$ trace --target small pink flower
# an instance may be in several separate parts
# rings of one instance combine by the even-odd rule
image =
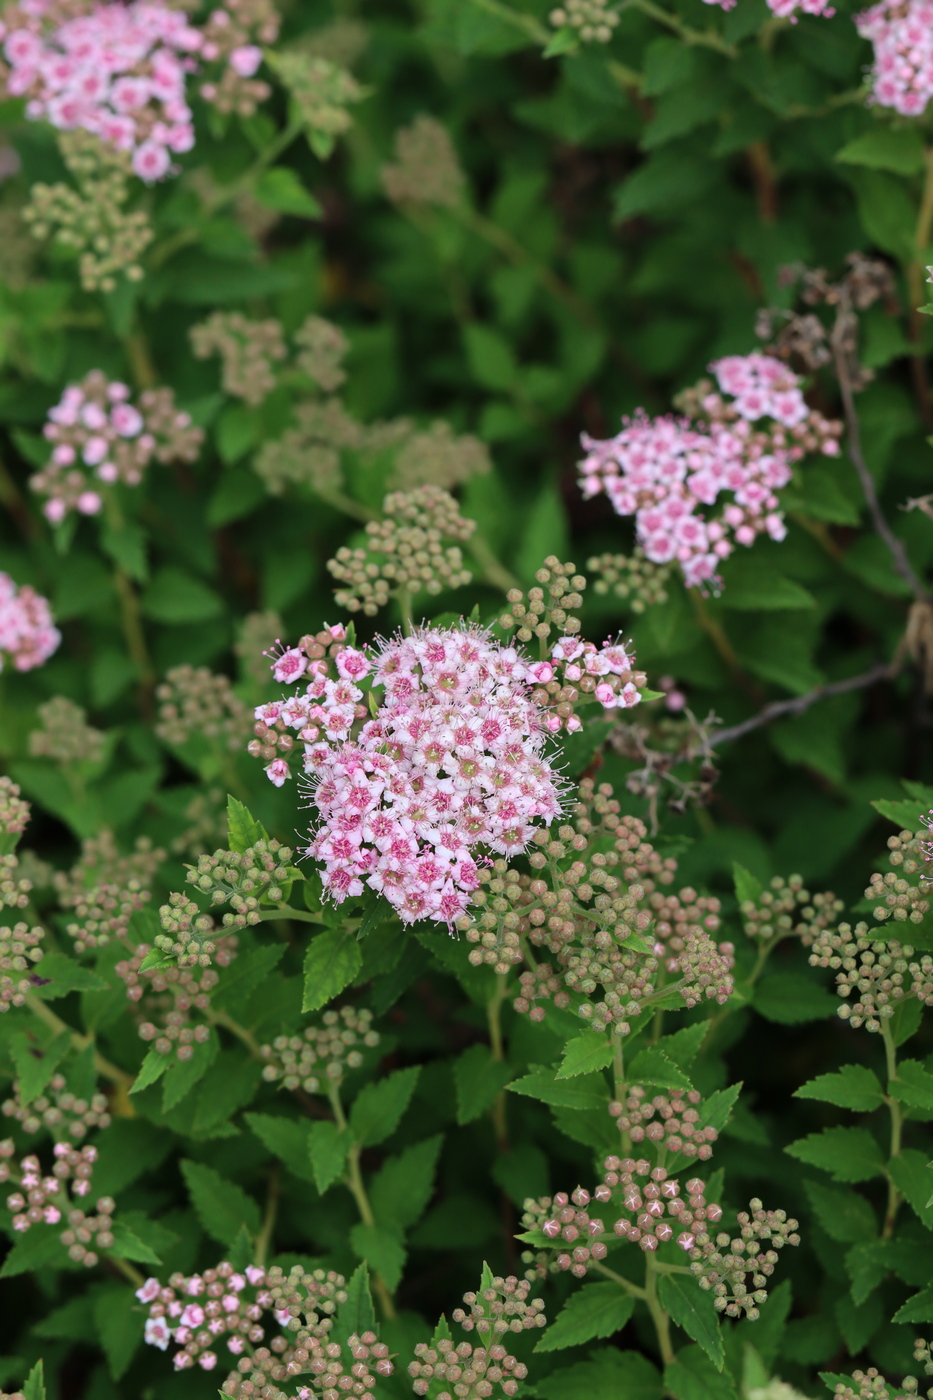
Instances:
[[[281,787],[290,775],[290,771],[287,761],[283,759],[277,759],[269,763],[264,770],[272,783],[277,787]]]
[[[150,1277],[136,1291],[135,1295],[140,1302],[145,1303],[149,1303],[159,1296],[161,1290],[161,1286],[156,1278]]]
[[[304,673],[307,667],[307,658],[304,653],[297,648],[285,649],[272,663],[271,668],[275,680],[280,683],[290,683],[299,679]]]
[[[164,1351],[168,1348],[171,1337],[171,1331],[163,1317],[150,1317],[146,1322],[144,1330],[144,1339],[146,1343],[153,1345]]]
[[[252,77],[258,69],[262,61],[262,50],[253,44],[235,48],[229,55],[228,61],[230,65],[239,76],[246,78]]]

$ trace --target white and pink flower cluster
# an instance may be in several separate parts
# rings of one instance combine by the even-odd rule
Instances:
[[[904,116],[914,117],[923,113],[933,93],[933,3],[929,0],[883,0],[857,16],[854,22],[861,36],[870,40],[874,46],[874,61],[871,78],[873,98],[879,105],[892,108]]]
[[[130,388],[118,381],[109,381],[101,371],[91,371],[79,385],[67,386],[58,404],[49,410],[44,436],[53,446],[50,463],[30,479],[32,489],[47,497],[42,510],[51,523],[59,524],[72,509],[89,516],[99,513],[104,505],[100,488],[120,482],[137,487],[153,456],[164,462],[175,458],[190,460],[197,452],[204,434],[192,425],[190,415],[177,409],[169,389],[145,391],[138,408],[130,402]]]
[[[830,18],[837,12],[828,0],[767,0],[768,7],[775,16],[789,19],[795,24],[799,13]],[[717,4],[726,11],[735,7],[737,0],[703,0],[708,4]]]
[[[526,849],[539,822],[548,825],[561,811],[560,781],[544,751],[549,733],[580,727],[572,711],[563,716],[546,705],[559,677],[591,694],[607,709],[639,702],[632,658],[621,645],[596,646],[562,637],[548,661],[533,663],[514,648],[500,645],[483,629],[464,625],[457,627],[422,627],[409,637],[391,639],[364,651],[347,646],[336,652],[334,677],[329,660],[311,659],[301,647],[285,650],[272,665],[276,680],[309,681],[303,694],[259,707],[252,751],[257,757],[292,748],[291,730],[303,744],[304,771],[313,781],[313,801],[320,818],[306,852],[323,864],[322,882],[337,904],[370,888],[383,894],[406,923],[426,918],[452,925],[466,910],[479,879],[477,864],[488,850],[508,857]],[[289,776],[288,757],[278,756],[265,769],[276,786]],[[370,687],[371,716],[364,703],[363,681]]]
[[[759,353],[727,357],[711,365],[721,392],[707,392],[699,404],[704,417],[695,421],[666,415],[652,420],[640,410],[613,439],[598,441],[582,435],[587,455],[580,465],[582,493],[589,498],[605,491],[619,516],[635,516],[638,542],[653,563],[679,562],[688,586],[701,586],[717,581],[717,567],[738,545],[749,546],[762,532],[779,541],[787,533],[776,492],[791,481],[793,464],[809,450],[838,456],[841,427],[809,409],[802,395],[799,378],[778,359]],[[733,496],[714,519],[701,508],[715,506],[723,491]]]
[[[129,3],[92,3],[67,10],[59,0],[23,0],[5,10],[0,32],[8,69],[5,85],[9,97],[27,97],[27,116],[47,120],[60,130],[85,129],[118,149],[132,153],[133,171],[148,183],[173,174],[172,156],[191,150],[195,139],[192,113],[186,97],[186,81],[202,61],[221,58],[222,48],[191,23],[183,11],[155,0],[133,0]],[[262,51],[256,44],[242,44],[223,55],[236,76],[249,80],[262,63]],[[211,31],[231,27],[231,16],[223,9],[211,16]]]
[[[47,600],[27,585],[18,588],[8,574],[0,572],[0,671],[6,657],[18,671],[24,671],[40,666],[55,652],[61,640],[61,634],[54,625]]]
[[[136,1292],[136,1297],[151,1309],[144,1330],[144,1341],[164,1351],[173,1343],[180,1348],[173,1357],[176,1370],[187,1369],[196,1363],[206,1371],[213,1370],[219,1360],[213,1348],[225,1336],[227,1350],[235,1357],[264,1339],[264,1330],[260,1324],[264,1305],[263,1295],[254,1295],[252,1290],[266,1281],[265,1269],[250,1265],[241,1274],[225,1261],[204,1275],[173,1275],[169,1286],[162,1286],[156,1278],[148,1278]],[[289,1319],[289,1314],[275,1317],[283,1326]],[[249,1286],[250,1297],[244,1293]]]

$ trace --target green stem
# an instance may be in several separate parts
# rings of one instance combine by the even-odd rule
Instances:
[[[206,1014],[208,1019],[214,1026],[221,1026],[229,1031],[244,1044],[254,1058],[263,1059],[259,1044],[251,1032],[236,1021],[224,1010],[218,1010],[209,1005]]]
[[[657,1281],[658,1273],[657,1262],[651,1254],[646,1254],[645,1300],[655,1328],[662,1361],[665,1366],[674,1360],[674,1354],[670,1336],[670,1319],[660,1304],[657,1291]]]
[[[137,329],[124,339],[123,346],[137,387],[142,390],[153,388],[159,384],[160,378],[151,356],[148,344],[141,331]]]
[[[891,1141],[889,1162],[900,1156],[903,1122],[903,1114],[899,1103],[890,1093],[892,1083],[898,1079],[897,1070],[896,1050],[889,1020],[885,1019],[882,1023],[882,1036],[885,1048],[888,1088],[886,1099],[891,1118]],[[893,1232],[902,1196],[888,1171],[888,1200],[882,1238],[889,1238]]]
[[[121,1274],[136,1288],[141,1287],[145,1281],[145,1276],[130,1263],[114,1254],[107,1253],[104,1257],[108,1266],[114,1268]]]
[[[621,1100],[625,1085],[623,1038],[619,1036],[613,1036],[613,1071],[615,1099]]]
[[[394,592],[401,616],[403,629],[406,636],[411,636],[414,629],[413,607],[411,591],[404,588],[399,588]]]
[[[516,11],[499,0],[471,0],[476,6],[526,34],[532,41],[544,47],[549,43],[552,35],[533,15]]]
[[[683,23],[677,16],[648,0],[627,0],[621,9],[635,8],[672,30],[688,45],[708,47],[730,58],[738,57],[738,49],[713,31],[699,31]]]
[[[289,905],[280,905],[270,909],[263,909],[259,915],[259,922],[273,922],[279,920],[292,920],[320,925],[324,925],[327,921],[313,912],[295,908]]]
[[[277,1162],[273,1167],[269,1179],[269,1186],[263,1222],[260,1232],[256,1239],[254,1251],[254,1262],[261,1267],[265,1266],[269,1248],[273,1233],[277,1214],[279,1197],[279,1167]]]
[[[507,593],[510,590],[520,588],[520,582],[501,562],[494,553],[488,542],[482,535],[474,534],[469,540],[467,548],[483,572],[483,581]]]
[[[501,1025],[501,1009],[506,996],[506,975],[497,973],[495,990],[487,1005],[487,1017],[492,1057],[494,1061],[503,1062],[505,1057]],[[500,1090],[496,1096],[491,1111],[499,1151],[507,1150],[508,1145],[506,1094],[504,1090]]]
[[[375,1226],[375,1220],[360,1169],[360,1144],[353,1142],[348,1153],[346,1184],[354,1198],[362,1223],[368,1226]],[[372,1275],[373,1284],[384,1318],[388,1320],[397,1316],[390,1291],[381,1275],[374,1269]],[[338,1128],[342,1131],[348,1128],[347,1121],[337,1088],[331,1083],[328,1094]]]

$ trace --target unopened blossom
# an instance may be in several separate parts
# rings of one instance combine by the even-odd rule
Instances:
[[[80,761],[96,763],[104,756],[105,733],[88,725],[86,712],[66,696],[56,696],[38,707],[39,726],[29,734],[29,751],[32,756],[48,758],[60,764],[69,765]]]
[[[285,1089],[294,1090],[300,1088],[312,1094],[339,1087],[348,1071],[361,1068],[365,1050],[375,1048],[380,1042],[380,1036],[372,1027],[372,1012],[344,1005],[339,1011],[329,1010],[323,1013],[320,1025],[306,1025],[301,1035],[279,1036],[269,1045],[262,1045],[259,1050],[264,1060],[263,1077],[267,1082],[280,1082]]]
[[[13,1141],[0,1141],[0,1182],[8,1182],[14,1189],[6,1199],[6,1208],[13,1215],[10,1224],[15,1232],[24,1233],[36,1226],[54,1226],[73,1262],[92,1268],[98,1261],[97,1249],[111,1249],[114,1244],[112,1215],[116,1205],[111,1197],[99,1197],[86,1211],[78,1202],[89,1196],[97,1151],[92,1145],[78,1149],[65,1142],[56,1142],[53,1149],[55,1161],[50,1174],[44,1174],[39,1158],[32,1153],[16,1163]]]
[[[391,480],[400,490],[409,491],[421,485],[430,485],[449,490],[475,476],[489,474],[492,465],[488,447],[479,438],[469,434],[455,434],[447,421],[437,421],[423,429],[418,429],[403,438],[396,457]]]
[[[299,349],[296,362],[299,369],[309,377],[323,392],[332,393],[346,380],[346,372],[342,364],[351,346],[345,334],[337,325],[317,315],[310,315],[295,333],[294,340]]]
[[[88,1099],[83,1099],[68,1090],[64,1076],[56,1073],[43,1093],[26,1103],[22,1101],[19,1083],[13,1082],[13,1096],[0,1103],[0,1113],[16,1120],[27,1134],[35,1134],[44,1127],[50,1130],[56,1139],[79,1141],[91,1130],[100,1130],[108,1126],[111,1120],[108,1110],[108,1101],[105,1095],[96,1093]]]
[[[610,8],[609,0],[565,0],[565,3],[551,12],[550,19],[554,27],[575,30],[583,42],[609,43],[620,18],[618,11]]]
[[[53,524],[59,524],[72,509],[86,515],[97,515],[103,508],[103,491],[116,483],[137,487],[151,461],[194,460],[200,448],[204,433],[193,425],[189,414],[177,409],[171,389],[144,390],[137,405],[132,402],[130,390],[122,381],[110,381],[101,370],[91,371],[80,384],[67,386],[59,403],[50,409],[43,434],[52,447],[50,462],[30,479],[31,488],[44,497],[43,512]]]
[[[182,665],[171,669],[156,690],[159,707],[156,735],[166,744],[181,746],[194,739],[207,739],[218,749],[237,750],[249,726],[249,711],[236,694],[228,677],[205,668]]]
[[[190,339],[195,358],[204,359],[216,354],[220,356],[222,367],[222,386],[226,393],[251,405],[260,404],[275,387],[277,381],[275,365],[285,359],[286,349],[281,324],[275,319],[254,320],[238,312],[218,312],[191,328]]]
[[[429,205],[440,207],[456,207],[461,201],[465,185],[465,177],[449,134],[443,125],[434,118],[421,113],[410,125],[399,130],[394,139],[394,163],[383,166],[381,178],[386,195],[396,204]]]
[[[21,789],[8,776],[4,775],[0,777],[0,835],[18,836],[23,832],[31,817],[31,804],[20,797]]]
[[[18,587],[9,575],[0,571],[0,671],[7,664],[12,664],[15,670],[26,671],[42,665],[56,651],[62,636],[54,625],[48,601],[28,585]]]
[[[892,108],[902,115],[912,117],[922,115],[933,93],[933,4],[928,0],[882,0],[855,17],[855,24],[862,37],[870,40],[875,48],[871,73],[872,100],[880,106]]]
[[[0,925],[0,1013],[23,1005],[27,996],[33,989],[33,965],[41,961],[43,954],[40,944],[44,931],[39,927],[30,927],[22,921],[12,927]]]
[[[4,87],[9,97],[25,97],[28,118],[46,120],[61,131],[86,130],[121,151],[131,153],[133,171],[146,182],[158,181],[177,171],[172,157],[191,150],[196,138],[186,89],[189,77],[205,62],[223,58],[237,79],[249,79],[258,67],[263,54],[253,45],[240,43],[224,54],[221,36],[231,30],[231,13],[243,7],[234,3],[213,13],[205,31],[193,25],[183,11],[156,0],[131,0],[128,4],[90,5],[85,13],[65,9],[57,0],[25,0],[4,9],[0,32],[6,66]],[[267,36],[274,37],[275,24],[266,23]],[[202,95],[209,101],[212,95],[202,87]]]
[[[700,404],[705,418],[695,421],[669,416],[652,419],[639,410],[614,438],[601,441],[582,435],[587,454],[580,465],[581,489],[587,498],[605,492],[619,516],[635,516],[637,540],[648,560],[656,564],[679,563],[688,587],[715,582],[719,565],[739,545],[750,546],[761,533],[779,541],[787,535],[777,491],[791,482],[794,464],[809,450],[838,456],[840,427],[807,408],[798,379],[783,362],[758,352],[745,356],[729,356],[711,365],[720,391],[705,393]],[[714,514],[702,509],[716,507],[723,491],[733,497]]]

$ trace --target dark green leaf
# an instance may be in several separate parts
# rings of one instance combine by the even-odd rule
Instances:
[[[341,1130],[336,1123],[326,1121],[312,1123],[309,1130],[309,1151],[314,1180],[319,1192],[322,1196],[337,1179],[342,1175],[352,1140],[349,1130]]]
[[[255,819],[244,804],[228,793],[227,805],[228,846],[231,852],[242,853],[261,840],[268,840],[268,834],[262,824]]]
[[[355,1140],[363,1146],[374,1146],[390,1137],[397,1127],[410,1101],[420,1074],[420,1066],[415,1066],[397,1071],[381,1080],[365,1085],[353,1103],[349,1117],[349,1125]]]
[[[587,1030],[565,1043],[561,1065],[556,1074],[556,1080],[568,1079],[605,1068],[612,1063],[614,1050],[611,1038],[606,1033],[593,1030]]]
[[[722,1372],[725,1356],[718,1314],[714,1306],[711,1293],[702,1290],[695,1279],[675,1274],[662,1274],[658,1281],[658,1296],[662,1306],[669,1314],[672,1320],[686,1332],[699,1346],[713,1364],[717,1371]]]
[[[362,954],[358,940],[351,931],[340,929],[332,929],[316,935],[309,943],[304,964],[304,994],[302,1006],[303,1013],[322,1008],[351,983],[362,967]]]
[[[227,1180],[213,1169],[203,1164],[183,1159],[180,1166],[195,1213],[206,1233],[221,1244],[228,1245],[233,1242],[241,1226],[245,1225],[253,1236],[259,1231],[260,1215],[255,1202],[236,1184]]]
[[[549,1325],[534,1349],[537,1353],[559,1350],[598,1338],[609,1338],[626,1325],[634,1310],[634,1299],[617,1284],[599,1282],[586,1284],[571,1295],[556,1318]]]
[[[798,1140],[785,1149],[792,1156],[803,1162],[825,1169],[837,1181],[854,1183],[866,1180],[883,1172],[884,1158],[878,1143],[867,1129],[838,1127],[823,1130]]]
[[[844,1066],[838,1073],[820,1075],[794,1091],[794,1097],[817,1100],[860,1112],[869,1112],[880,1106],[884,1100],[884,1091],[874,1072],[864,1066],[852,1064]]]
[[[479,1117],[492,1105],[511,1077],[511,1069],[502,1061],[494,1060],[488,1046],[477,1044],[464,1051],[455,1062],[453,1070],[457,1099],[457,1122],[463,1126]]]

